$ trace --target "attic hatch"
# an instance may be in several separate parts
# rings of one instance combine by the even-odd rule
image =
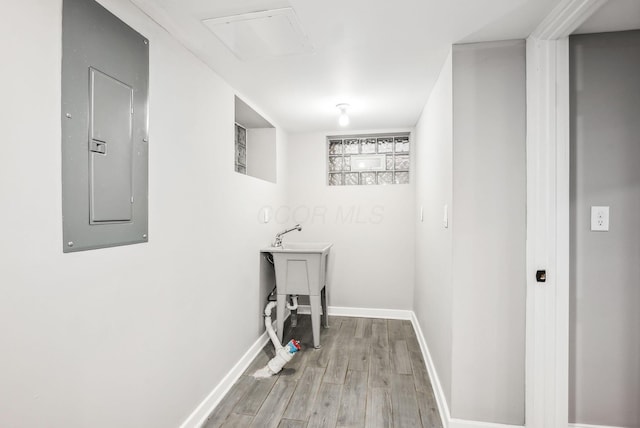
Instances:
[[[276,57],[313,53],[314,49],[301,27],[294,10],[290,7],[217,18],[207,19],[202,21],[227,47],[237,57],[243,61]]]

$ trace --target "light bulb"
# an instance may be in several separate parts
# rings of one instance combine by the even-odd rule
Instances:
[[[347,114],[347,109],[349,105],[345,103],[341,103],[336,106],[340,111],[340,114],[338,122],[340,126],[344,127],[348,125],[349,125],[350,120]]]

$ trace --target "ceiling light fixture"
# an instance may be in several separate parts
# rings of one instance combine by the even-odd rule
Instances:
[[[338,121],[338,122],[340,126],[345,127],[349,124],[350,120],[348,115],[347,114],[347,109],[349,108],[349,104],[344,103],[340,103],[335,106],[340,110],[340,115]]]

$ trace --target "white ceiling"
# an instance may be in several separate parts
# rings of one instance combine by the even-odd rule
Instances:
[[[415,125],[452,43],[519,38],[525,38],[560,0],[553,0],[294,0],[131,0],[219,74],[238,91],[238,95],[279,125],[292,132],[328,131],[337,129],[338,103],[349,103],[351,123],[347,129],[367,130],[411,127]],[[229,51],[201,21],[207,19],[292,6],[316,53],[243,62]]]
[[[609,0],[575,31],[574,34],[621,31],[640,29],[640,0]]]

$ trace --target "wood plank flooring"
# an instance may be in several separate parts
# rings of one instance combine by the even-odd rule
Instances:
[[[251,374],[264,366],[274,355],[273,345],[269,342],[230,390],[204,424],[203,428],[234,427],[260,427],[287,428],[406,427],[442,428],[441,422],[431,384],[415,334],[410,321],[360,318],[330,317],[330,328],[321,330],[321,349],[315,350],[312,345],[311,323],[309,315],[299,315],[297,328],[286,324],[284,334],[285,342],[294,337],[301,342],[302,349],[279,374],[267,379],[254,379]]]

